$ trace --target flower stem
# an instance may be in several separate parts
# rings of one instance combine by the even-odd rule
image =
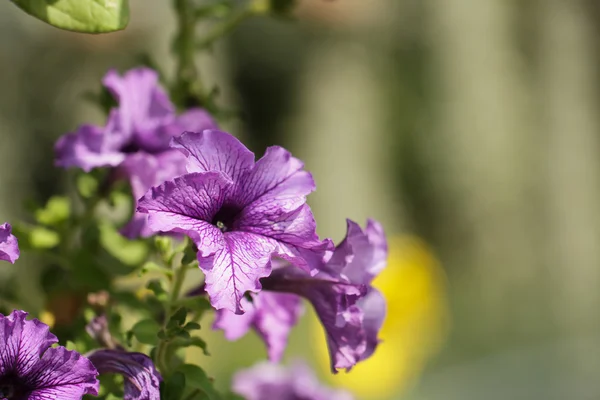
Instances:
[[[177,67],[175,81],[173,91],[174,97],[178,104],[184,108],[189,108],[195,106],[204,106],[206,101],[202,84],[199,77],[195,63],[195,31],[197,19],[195,15],[193,1],[191,0],[172,0],[176,14],[178,30],[173,45],[173,50],[177,59]]]

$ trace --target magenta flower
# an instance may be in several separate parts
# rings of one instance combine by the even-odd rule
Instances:
[[[149,68],[135,68],[121,76],[114,70],[108,71],[102,82],[118,103],[118,107],[111,110],[105,126],[83,125],[76,132],[65,135],[58,140],[55,147],[56,157],[56,165],[63,167],[78,167],[86,171],[99,167],[123,167],[118,169],[131,182],[136,200],[151,187],[184,172],[185,158],[169,148],[170,139],[188,130],[200,130],[217,127],[215,123],[207,112],[198,108],[191,109],[179,115],[163,89],[159,86],[157,73]],[[135,215],[130,224],[124,228],[123,232],[127,237],[145,236],[149,234],[145,226],[145,216]]]
[[[299,400],[352,400],[353,396],[346,391],[327,388],[320,385],[312,371],[302,363],[297,363],[291,368],[286,368],[282,366],[265,362],[258,364],[251,368],[237,373],[233,379],[232,390],[247,400],[269,400],[276,399]]]
[[[387,246],[382,227],[376,222],[369,219],[365,232],[355,223],[348,220],[348,232],[346,237],[336,248],[334,252],[327,255],[318,267],[318,272],[313,276],[291,265],[282,264],[275,268],[269,277],[261,279],[263,290],[260,294],[253,296],[252,313],[248,316],[233,315],[226,310],[219,310],[213,328],[224,330],[227,339],[234,340],[242,336],[252,326],[266,343],[271,361],[280,361],[291,327],[296,324],[296,319],[298,303],[292,300],[294,296],[302,296],[311,302],[325,330],[331,361],[331,367],[333,372],[343,368],[349,370],[358,362],[371,356],[379,343],[378,334],[386,314],[386,303],[382,295],[375,289],[370,286],[371,281],[386,266]],[[269,306],[273,301],[264,301],[263,296],[288,295],[287,301],[276,301],[276,307]],[[265,320],[275,320],[277,324],[258,324]]]
[[[5,223],[0,226],[0,260],[5,261],[13,263],[19,258],[20,254],[17,238],[11,234],[11,224]]]
[[[46,399],[79,400],[86,394],[97,395],[99,387],[97,377],[98,373],[90,361],[76,352],[67,350],[62,346],[50,347],[58,342],[57,338],[49,332],[49,327],[36,319],[26,320],[27,313],[23,311],[14,311],[8,316],[0,316],[0,399]]]
[[[90,353],[88,357],[100,374],[119,374],[123,376],[124,380],[124,400],[160,400],[160,383],[162,379],[160,374],[156,369],[151,359],[145,354],[113,349],[100,349]]]
[[[205,274],[206,290],[214,307],[218,309],[227,309],[239,314],[244,312],[240,302],[246,291],[257,292],[262,288],[258,280],[271,274],[271,256],[281,257],[308,271],[312,270],[310,261],[322,258],[323,252],[332,246],[329,241],[320,241],[315,232],[316,224],[305,198],[315,187],[312,176],[303,169],[303,164],[283,148],[275,146],[268,148],[263,157],[255,163],[253,154],[235,138],[224,132],[207,130],[201,133],[188,132],[173,140],[173,147],[180,149],[187,158],[187,174],[152,188],[139,202],[138,211],[148,214],[148,226],[156,232],[176,232],[188,235],[197,246],[199,265]]]

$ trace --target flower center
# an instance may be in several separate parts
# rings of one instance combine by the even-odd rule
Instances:
[[[27,399],[31,391],[27,384],[23,382],[23,380],[14,374],[11,373],[4,376],[0,377],[0,400],[14,400]]]
[[[231,231],[234,226],[237,217],[241,210],[240,208],[235,206],[229,205],[223,205],[220,210],[216,213],[211,222],[215,226],[223,232]]]

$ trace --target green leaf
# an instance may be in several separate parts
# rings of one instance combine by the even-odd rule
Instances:
[[[58,233],[49,229],[41,227],[35,227],[30,231],[29,236],[29,242],[32,248],[41,249],[49,249],[54,247],[60,243],[60,237]]]
[[[197,347],[203,350],[204,355],[209,356],[210,354],[207,349],[207,345],[205,341],[199,337],[195,337],[185,338],[178,336],[171,341],[172,345],[176,347],[188,347],[192,346]]]
[[[35,217],[38,222],[45,225],[54,226],[68,219],[70,214],[70,202],[68,198],[61,196],[53,196],[48,201],[45,208],[37,210],[35,213]]]
[[[157,335],[160,329],[159,324],[155,321],[151,319],[146,319],[136,323],[132,328],[131,331],[136,338],[140,343],[153,345],[157,343],[158,336]]]
[[[186,378],[184,374],[180,372],[174,372],[164,384],[161,391],[161,399],[168,400],[180,400],[182,397],[185,390],[186,382]]]
[[[58,28],[73,31],[87,33],[104,33],[124,29],[127,25],[129,21],[129,7],[128,0],[12,0],[16,5],[29,14]]]
[[[146,287],[154,293],[156,297],[159,301],[163,302],[168,300],[168,295],[166,291],[164,289],[160,280],[151,280],[148,282]]]
[[[208,377],[203,369],[196,365],[187,364],[179,366],[178,371],[184,374],[187,388],[197,389],[203,392],[208,400],[220,400],[221,398],[220,394],[214,389],[212,380]]]
[[[76,184],[77,188],[80,195],[84,198],[90,198],[94,196],[98,191],[99,183],[97,179],[93,175],[89,174],[81,174],[77,177]]]
[[[145,259],[149,249],[143,241],[139,241],[129,240],[122,236],[112,225],[105,223],[100,226],[100,241],[104,248],[113,256],[125,264],[132,266],[136,266],[142,263]]]
[[[168,323],[168,326],[181,326],[184,324],[187,317],[188,312],[187,308],[183,307],[181,307],[172,315]]]

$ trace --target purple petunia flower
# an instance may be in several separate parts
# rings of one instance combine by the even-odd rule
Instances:
[[[121,374],[124,378],[124,400],[160,400],[160,388],[161,376],[154,366],[152,361],[146,354],[125,351],[116,349],[99,349],[91,352],[88,357],[100,374],[116,373]]]
[[[297,305],[290,300],[277,302],[277,308],[265,307],[262,297],[275,295],[300,296],[310,301],[325,329],[330,354],[332,371],[344,368],[348,371],[358,362],[371,356],[379,343],[377,336],[385,318],[386,308],[385,300],[379,291],[370,286],[371,281],[386,266],[387,246],[384,233],[379,223],[369,220],[365,232],[355,223],[348,219],[348,230],[346,238],[337,246],[334,252],[327,255],[318,267],[318,273],[313,276],[293,266],[283,264],[273,270],[269,277],[261,279],[263,291],[253,297],[253,312],[249,317],[234,315],[225,310],[218,310],[214,328],[224,330],[228,339],[234,340],[240,337],[251,327],[257,330],[266,343],[271,361],[279,361],[286,343],[288,334],[297,319],[276,317],[273,313],[280,316],[295,315]],[[242,317],[277,320],[281,324],[275,324],[258,326],[255,319],[247,320]],[[269,340],[274,334],[277,340]]]
[[[320,385],[312,371],[306,365],[298,362],[289,369],[279,365],[263,362],[249,369],[238,372],[233,379],[232,390],[236,393],[242,395],[247,400],[266,400],[277,399],[300,400],[352,400],[353,396],[344,390],[327,388]]]
[[[8,316],[0,316],[0,399],[47,399],[80,400],[84,394],[98,395],[99,385],[97,378],[98,373],[90,361],[75,351],[70,351],[61,346],[50,347],[59,341],[49,330],[48,326],[35,319],[26,321],[27,312],[15,310]]]
[[[20,252],[17,239],[11,232],[11,224],[5,223],[0,226],[0,260],[9,262],[13,263],[20,257]]]
[[[65,135],[58,140],[55,147],[56,155],[56,165],[63,167],[79,167],[86,171],[99,167],[111,166],[115,167],[122,166],[118,170],[130,180],[136,200],[151,187],[185,172],[185,159],[180,153],[170,150],[169,145],[171,138],[189,130],[199,130],[216,128],[216,124],[207,112],[198,108],[191,109],[179,115],[163,89],[159,86],[157,72],[143,67],[130,70],[121,77],[115,70],[109,71],[103,79],[103,84],[118,102],[118,107],[111,110],[105,127],[84,124],[76,132]],[[129,225],[124,228],[123,232],[127,237],[146,236],[150,234],[145,227],[145,216],[136,215]]]
[[[275,146],[268,148],[262,158],[255,162],[253,154],[234,137],[224,132],[206,130],[201,133],[187,132],[173,140],[172,146],[181,150],[187,158],[187,174],[152,188],[139,202],[138,211],[148,214],[148,227],[156,232],[176,232],[188,235],[197,246],[199,264],[205,275],[206,290],[215,309],[227,309],[241,315],[244,310],[240,302],[247,291],[257,292],[262,288],[258,280],[271,274],[271,256],[281,257],[310,272],[314,261],[322,258],[324,252],[331,247],[331,241],[320,241],[315,231],[316,224],[305,198],[315,187],[312,176],[303,169],[303,164],[283,148]]]
[[[124,400],[160,400],[160,384],[162,377],[155,367],[151,359],[145,354],[125,351],[114,339],[109,330],[108,321],[105,314],[94,318],[86,327],[88,334],[106,348],[93,351],[86,355],[96,368],[100,374],[121,374],[124,379]]]

